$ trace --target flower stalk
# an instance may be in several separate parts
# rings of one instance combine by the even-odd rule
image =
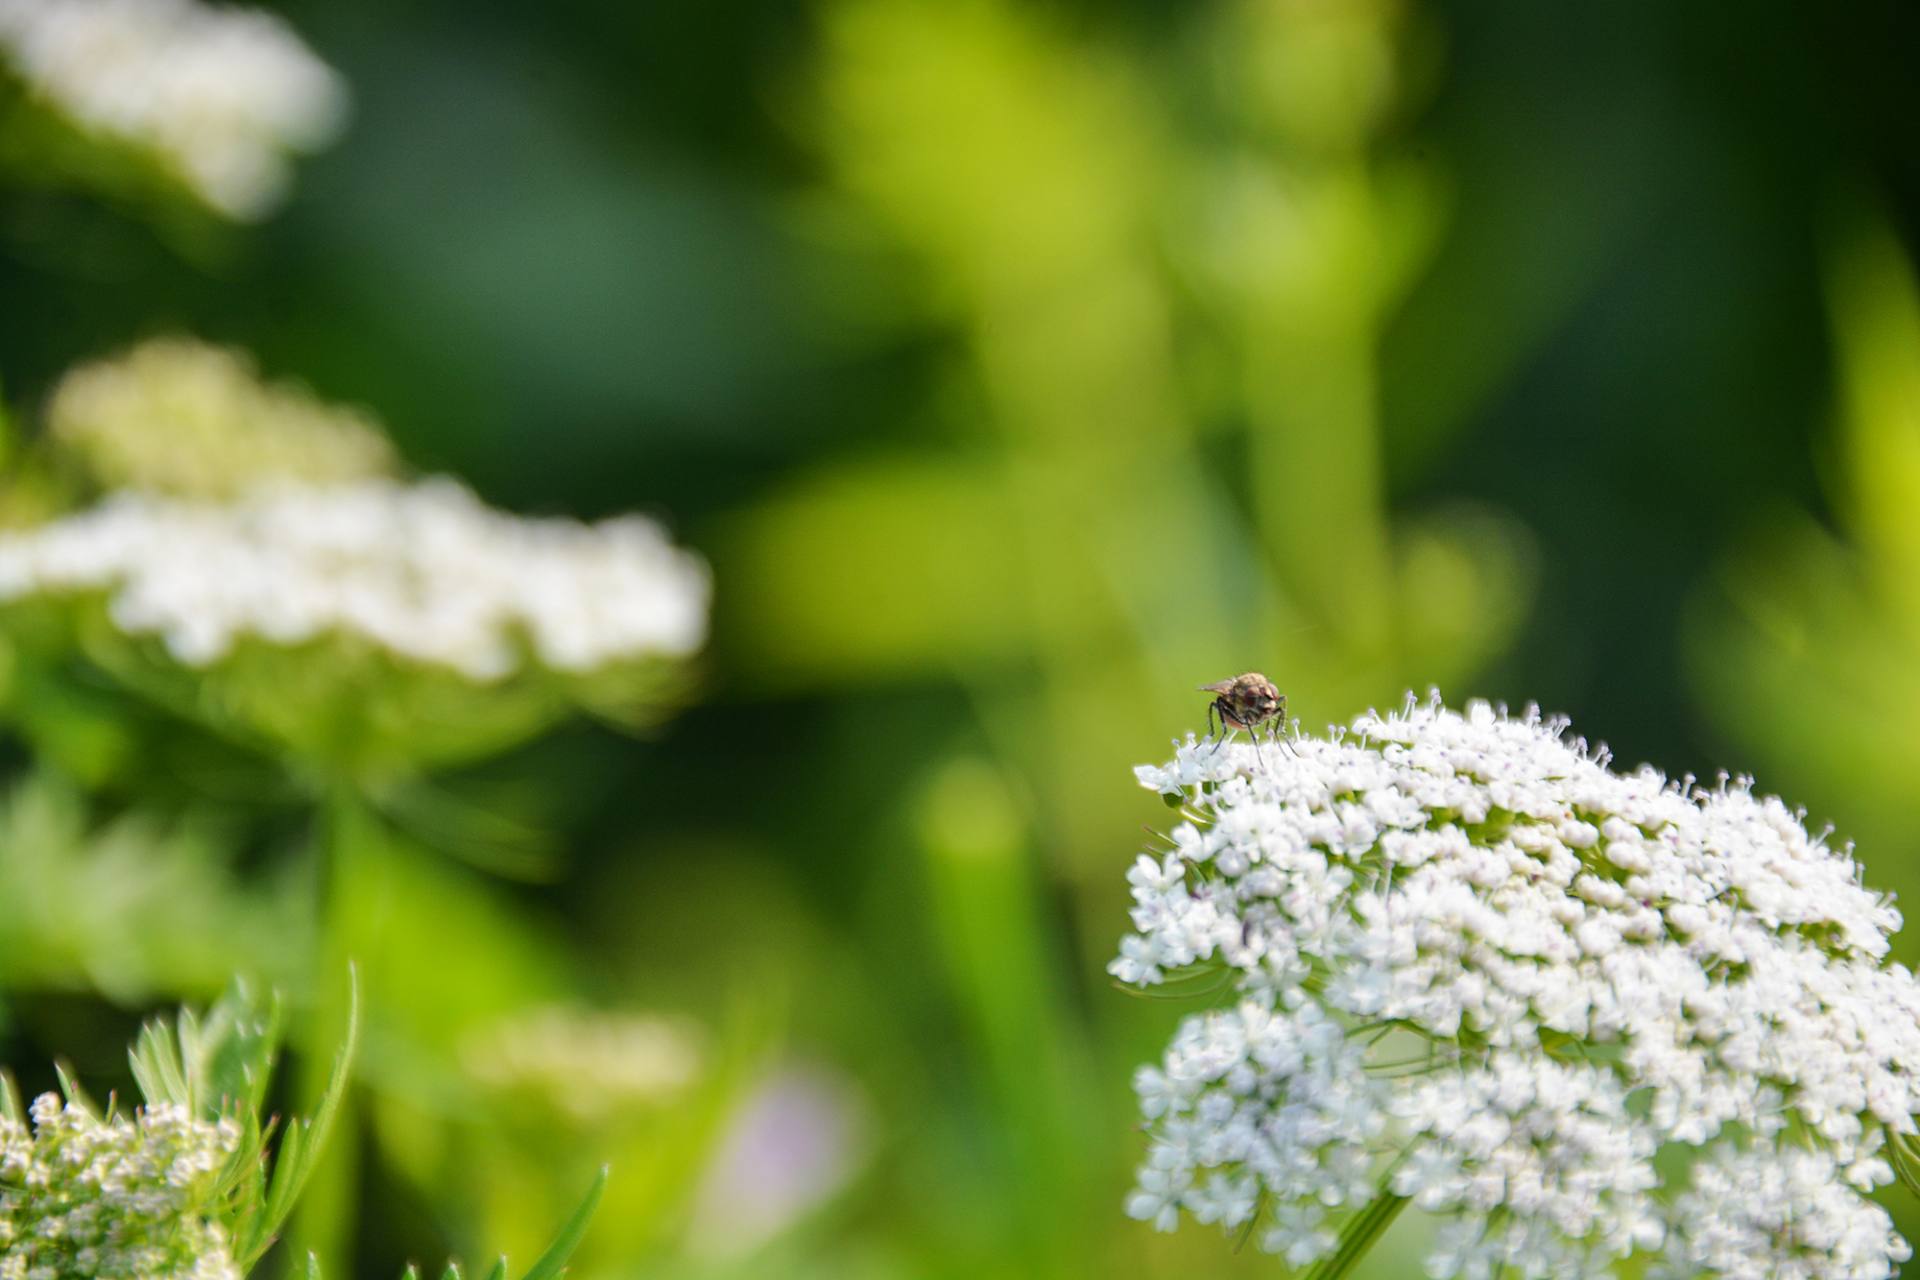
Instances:
[[[1363,1210],[1351,1218],[1342,1232],[1334,1252],[1315,1265],[1302,1280],[1343,1280],[1391,1225],[1408,1202],[1407,1198],[1383,1189],[1377,1198]]]

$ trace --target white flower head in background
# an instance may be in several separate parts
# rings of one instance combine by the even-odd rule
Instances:
[[[0,53],[39,98],[86,129],[151,151],[208,205],[227,216],[246,220],[264,215],[279,201],[289,181],[288,153],[311,150],[332,139],[345,116],[347,93],[338,75],[315,56],[283,20],[264,11],[183,0],[0,0]]]
[[[1182,809],[1165,850],[1141,856],[1132,871],[1133,925],[1110,972],[1142,988],[1225,971],[1237,992],[1233,1004],[1185,1019],[1159,1065],[1141,1068],[1134,1083],[1152,1140],[1127,1211],[1169,1230],[1184,1216],[1238,1230],[1300,1267],[1332,1253],[1344,1228],[1378,1226],[1408,1202],[1442,1220],[1426,1265],[1431,1276],[1595,1276],[1631,1253],[1652,1259],[1649,1275],[1890,1277],[1910,1251],[1868,1192],[1892,1180],[1920,1111],[1920,982],[1886,955],[1901,918],[1886,896],[1864,889],[1853,857],[1808,833],[1800,815],[1739,781],[1704,790],[1645,769],[1626,775],[1536,712],[1513,718],[1480,702],[1452,712],[1434,697],[1389,716],[1368,713],[1329,739],[1299,738],[1262,769],[1251,748],[1185,741],[1169,764],[1138,769],[1140,781]]]
[[[194,1119],[182,1107],[155,1104],[128,1116],[101,1118],[82,1106],[45,1093],[31,1104],[31,1127],[0,1114],[0,1280],[32,1280],[85,1276],[108,1280],[240,1280],[222,1228],[209,1217],[219,1172],[240,1141],[239,1129],[230,1121],[214,1124]]]
[[[704,1059],[693,1029],[680,1022],[659,1016],[595,1011],[564,1006],[546,1006],[496,1023],[466,1038],[460,1054],[469,1074],[492,1089],[533,1091],[581,1125],[600,1123],[621,1113],[651,1107],[683,1091],[700,1077]]]
[[[175,337],[70,372],[48,404],[49,475],[86,471],[107,495],[91,508],[0,534],[0,627],[14,644],[17,676],[54,683],[104,674],[165,709],[245,746],[299,761],[303,775],[393,780],[501,752],[580,710],[631,728],[655,723],[676,700],[707,629],[710,578],[704,561],[673,544],[658,523],[634,514],[596,522],[517,516],[491,508],[453,479],[404,480],[394,451],[368,415],[326,404],[296,385],[263,382],[244,354]]]
[[[232,497],[267,480],[322,485],[391,474],[398,466],[394,451],[375,421],[363,412],[327,404],[297,385],[263,383],[250,356],[185,337],[151,339],[118,356],[77,367],[64,376],[53,393],[46,415],[53,443],[82,462],[101,487],[137,489],[193,497]]]
[[[0,540],[0,601],[100,593],[113,625],[129,635],[159,637],[175,661],[198,669],[219,663],[246,641],[291,648],[330,638],[364,644],[402,661],[448,669],[476,683],[499,681],[530,665],[579,676],[624,661],[687,657],[704,639],[709,585],[705,564],[674,545],[653,521],[632,515],[589,525],[567,519],[518,517],[495,511],[452,480],[368,480],[324,488],[262,487],[230,503],[198,502],[125,490],[92,509]]]

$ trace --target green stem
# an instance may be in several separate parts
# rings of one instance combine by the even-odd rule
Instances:
[[[333,976],[353,965],[352,913],[356,884],[364,879],[367,862],[379,855],[378,821],[371,806],[352,783],[341,779],[328,786],[318,806],[314,855],[315,910],[318,916],[318,973]],[[353,1227],[358,1191],[358,1119],[353,1090],[349,1089],[339,1099],[334,1138],[316,1164],[290,1224],[291,1257],[317,1257],[323,1275],[341,1275]],[[323,981],[318,986],[296,1090],[303,1107],[312,1108],[326,1092],[331,1072],[328,1046],[339,1043],[349,1014],[336,992],[337,982]]]
[[[1380,1195],[1346,1224],[1341,1233],[1334,1253],[1323,1259],[1308,1272],[1302,1280],[1338,1280],[1347,1275],[1391,1224],[1409,1200],[1386,1190],[1387,1178],[1383,1176]]]
[[[1898,1133],[1889,1133],[1889,1145],[1892,1165],[1901,1183],[1914,1195],[1920,1196],[1920,1152],[1916,1152],[1916,1144],[1912,1138]]]

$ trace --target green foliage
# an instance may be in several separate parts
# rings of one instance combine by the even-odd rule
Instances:
[[[1920,851],[1912,826],[1913,777],[1905,727],[1920,710],[1920,292],[1910,257],[1880,216],[1851,203],[1831,217],[1827,235],[1827,294],[1840,380],[1827,447],[1829,487],[1842,527],[1838,533],[1795,511],[1776,511],[1749,544],[1724,557],[1718,581],[1695,602],[1689,637],[1702,695],[1721,721],[1756,751],[1783,787],[1803,788],[1821,811],[1849,814],[1848,835],[1887,855],[1888,880],[1908,895],[1920,888],[1912,866]]]
[[[184,1008],[172,1025],[161,1019],[147,1023],[130,1055],[134,1074],[147,1103],[172,1103],[205,1120],[228,1119],[238,1124],[241,1137],[219,1180],[220,1216],[230,1238],[235,1262],[246,1271],[272,1246],[319,1161],[346,1090],[358,1040],[360,1019],[357,980],[349,1004],[346,1038],[335,1057],[324,1091],[312,1115],[279,1125],[262,1118],[281,1030],[278,1000],[260,1000],[240,984],[203,1016]]]
[[[393,1275],[407,1256],[533,1257],[602,1160],[620,1169],[574,1271],[593,1280],[784,1280],[1272,1274],[1257,1252],[1150,1234],[1118,1218],[1134,1141],[1126,1082],[1181,1009],[1115,999],[1099,972],[1123,912],[1113,876],[1159,808],[1115,781],[1201,719],[1200,681],[1261,667],[1312,725],[1424,686],[1543,703],[1675,775],[1751,754],[1764,788],[1809,797],[1889,884],[1920,889],[1906,726],[1920,710],[1916,628],[1914,199],[1896,122],[1918,110],[1900,38],[1815,7],[1726,17],[1655,5],[1584,14],[1418,0],[1037,6],[997,0],[749,0],[721,6],[520,6],[476,26],[457,0],[421,0],[404,14],[277,5],[355,93],[354,126],[301,172],[283,218],[245,229],[215,213],[152,149],[79,126],[0,69],[0,530],[38,526],[121,482],[233,494],[273,471],[270,423],[276,387],[378,408],[399,458],[462,475],[503,507],[583,514],[660,506],[716,561],[717,640],[701,664],[519,674],[490,688],[349,645],[244,646],[209,676],[116,629],[98,595],[0,610],[0,1038],[35,1060],[65,1052],[94,1080],[129,1020],[173,999],[212,1000],[237,972],[288,994],[279,1105],[317,1106],[346,1017],[337,973],[357,961],[364,1028],[329,1163],[308,1172],[340,1247],[269,1252],[258,1273],[348,1275],[348,1250]],[[848,1075],[873,1115],[873,1174],[737,1253],[716,1252],[694,1205],[755,1082],[793,1056]],[[583,1116],[474,1067],[486,1047],[545,1008],[683,1020],[703,1050],[685,1090]],[[86,424],[59,392],[63,373],[183,326],[253,354],[260,382],[205,418],[168,402]],[[225,1001],[144,1037],[135,1075],[209,1099],[243,1086],[271,1009],[224,1026]],[[1404,1213],[1373,1254],[1378,1277],[1416,1272],[1421,1215]],[[1878,190],[1886,210],[1819,221],[1817,179]]]
[[[283,1027],[279,1000],[258,998],[244,982],[239,982],[203,1015],[183,1006],[173,1021],[158,1018],[145,1023],[129,1056],[134,1077],[144,1099],[151,1103],[173,1103],[206,1120],[253,1112],[263,1111]],[[350,1048],[342,1053],[343,1061],[351,1060]]]
[[[252,884],[238,876],[221,826],[205,814],[184,818],[138,809],[104,820],[91,813],[80,790],[54,773],[42,772],[18,781],[0,800],[0,980],[9,989],[96,990],[130,1003],[162,994],[216,994],[238,967],[282,982],[293,980],[310,931],[296,886],[281,879]]]
[[[240,982],[203,1014],[183,1007],[174,1018],[149,1020],[129,1053],[133,1073],[146,1107],[175,1107],[177,1114],[233,1136],[231,1148],[208,1187],[206,1203],[188,1202],[183,1212],[212,1220],[239,1273],[249,1273],[273,1244],[315,1168],[334,1126],[356,1054],[360,1024],[357,979],[350,995],[346,1037],[334,1059],[326,1087],[312,1115],[284,1122],[266,1118],[266,1107],[280,1041],[281,1011],[278,997],[261,997]],[[550,1244],[519,1280],[558,1280],[584,1237],[604,1191],[608,1172],[604,1165]],[[113,1113],[96,1107],[63,1065],[57,1068],[64,1097],[91,1126],[113,1123]],[[13,1079],[0,1073],[0,1117],[18,1129],[29,1122]],[[9,1213],[32,1212],[42,1191],[30,1182],[7,1203]],[[55,1141],[55,1121],[35,1118],[42,1145]],[[304,1273],[313,1278],[322,1275],[318,1259],[309,1254]],[[497,1278],[509,1275],[504,1255],[489,1274]],[[442,1278],[460,1276],[458,1265],[450,1262]]]
[[[1483,509],[1388,510],[1378,411],[1380,339],[1432,245],[1443,213],[1433,178],[1381,136],[1398,102],[1405,36],[1390,5],[1309,10],[1228,3],[1182,16],[1179,41],[1088,43],[1041,11],[1009,5],[846,2],[830,5],[811,131],[832,166],[822,204],[834,246],[858,245],[902,279],[871,340],[937,333],[954,357],[911,416],[940,447],[848,455],[807,469],[722,527],[723,635],[758,686],[774,691],[957,677],[1010,765],[1032,782],[1069,863],[1106,858],[1117,832],[1097,819],[1109,782],[1147,742],[1191,722],[1191,685],[1258,664],[1277,674],[1307,717],[1331,717],[1431,681],[1451,685],[1499,655],[1524,614],[1531,572],[1531,539],[1514,521]],[[1220,69],[1176,107],[1151,89],[1199,63]]]
[[[607,1170],[603,1166],[583,1200],[557,1234],[553,1242],[521,1280],[557,1280],[565,1271],[567,1260],[580,1244],[600,1200],[607,1178]],[[495,1264],[498,1271],[501,1264]]]
[[[6,70],[0,68],[0,185],[39,196],[81,192],[148,219],[181,251],[202,255],[221,240],[217,218],[200,203],[176,174],[170,173],[148,150],[89,131],[35,99],[26,86]]]
[[[532,1267],[521,1275],[519,1280],[557,1280],[567,1273],[567,1263],[585,1235],[605,1187],[608,1171],[603,1167],[594,1180],[585,1196]],[[510,1273],[507,1257],[501,1255],[487,1273],[487,1280],[508,1280]],[[462,1280],[463,1274],[457,1262],[449,1262],[441,1273],[440,1280]],[[309,1280],[321,1280],[322,1275],[317,1262],[310,1256],[306,1274]],[[403,1274],[403,1280],[419,1280],[420,1272],[411,1263]]]

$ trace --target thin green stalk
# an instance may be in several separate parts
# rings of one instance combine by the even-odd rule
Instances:
[[[314,855],[315,910],[318,916],[319,973],[335,973],[355,962],[350,952],[352,886],[370,859],[377,857],[380,835],[373,807],[350,781],[340,780],[327,787],[318,807]],[[294,1211],[289,1234],[294,1256],[317,1257],[323,1274],[341,1275],[353,1229],[359,1183],[358,1116],[354,1089],[348,1088],[335,1100],[335,1139],[310,1172],[310,1180]],[[349,1014],[329,984],[317,990],[298,1077],[298,1097],[309,1108],[326,1096],[330,1078],[329,1062],[319,1048],[339,1041]]]
[[[1302,1280],[1339,1280],[1347,1275],[1391,1224],[1408,1201],[1407,1197],[1396,1195],[1386,1189],[1392,1171],[1391,1166],[1382,1179],[1379,1196],[1345,1225],[1341,1233],[1334,1253],[1323,1259],[1306,1273]]]
[[[1903,1185],[1916,1196],[1920,1196],[1920,1152],[1916,1152],[1916,1143],[1911,1137],[1897,1133],[1889,1133],[1889,1145],[1894,1171]]]

